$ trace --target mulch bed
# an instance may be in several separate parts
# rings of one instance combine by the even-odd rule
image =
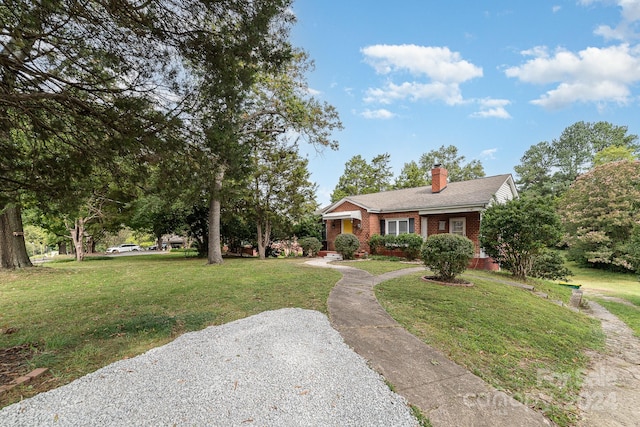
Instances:
[[[8,348],[0,349],[0,386],[10,384],[14,379],[26,374],[30,371],[28,364],[32,357],[34,356],[36,349],[32,344],[24,344]]]
[[[474,286],[473,283],[466,281],[462,279],[455,279],[451,282],[447,282],[439,280],[439,278],[434,276],[422,276],[422,280],[426,282],[435,284],[443,286],[458,287],[470,287]]]

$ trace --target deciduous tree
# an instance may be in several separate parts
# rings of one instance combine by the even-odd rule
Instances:
[[[640,161],[620,161],[603,164],[580,176],[560,200],[559,209],[567,234],[571,257],[581,263],[596,267],[608,267],[634,270],[634,264],[629,256],[628,247],[632,239],[634,229],[640,222]]]
[[[301,158],[297,152],[297,147],[286,147],[264,143],[255,147],[254,153],[248,209],[255,221],[257,228],[257,234],[258,252],[261,259],[266,257],[266,248],[271,241],[272,227],[278,223],[285,223],[292,224],[305,215],[313,212],[317,207],[315,196],[316,185],[310,182],[310,173],[307,168],[308,161]]]

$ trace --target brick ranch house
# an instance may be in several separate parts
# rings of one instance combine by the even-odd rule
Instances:
[[[493,203],[501,203],[519,196],[511,173],[460,182],[447,183],[447,170],[436,164],[432,170],[432,186],[427,186],[346,197],[320,210],[325,227],[327,251],[335,251],[334,240],[339,233],[353,233],[360,242],[360,251],[370,252],[368,241],[373,234],[392,234],[415,233],[420,235],[425,239],[432,234],[449,233],[461,234],[469,238],[475,244],[475,256],[470,264],[470,268],[495,270],[499,268],[484,253],[479,244],[479,234],[483,211]]]

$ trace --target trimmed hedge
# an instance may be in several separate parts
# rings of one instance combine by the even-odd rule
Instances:
[[[358,239],[355,235],[348,233],[344,233],[337,236],[335,240],[335,245],[336,251],[342,255],[343,259],[353,259],[355,252],[360,248],[360,243]]]
[[[442,281],[450,282],[454,280],[455,276],[460,274],[465,271],[470,261],[474,255],[474,246],[471,240],[463,236],[448,233],[433,235],[427,238],[422,247],[421,255],[425,266],[435,272]]]
[[[298,244],[303,248],[303,254],[312,257],[316,256],[322,247],[322,243],[315,237],[306,237],[298,240]]]
[[[424,241],[420,235],[413,233],[407,233],[409,234],[393,235],[383,235],[375,234],[371,236],[368,243],[369,243],[371,254],[382,254],[384,250],[389,250],[398,249],[403,251],[406,258],[410,260],[419,258],[422,245]]]

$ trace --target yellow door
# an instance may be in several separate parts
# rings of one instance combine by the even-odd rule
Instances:
[[[353,225],[351,221],[351,219],[343,219],[342,222],[342,233],[348,233],[353,234]]]

